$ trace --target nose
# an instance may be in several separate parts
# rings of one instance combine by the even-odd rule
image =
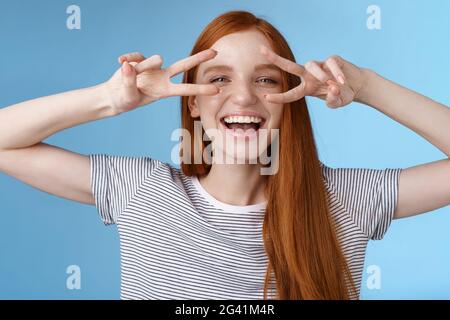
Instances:
[[[258,99],[257,96],[254,91],[255,89],[252,85],[248,83],[243,81],[235,82],[231,89],[231,93],[233,102],[238,105],[243,106],[254,105],[256,104]]]

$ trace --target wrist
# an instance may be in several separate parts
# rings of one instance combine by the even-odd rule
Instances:
[[[114,107],[111,96],[110,91],[106,82],[93,86],[93,90],[94,88],[98,103],[96,107],[101,115],[101,117],[107,117],[114,116],[118,115],[118,113]]]
[[[355,95],[354,101],[357,102],[365,104],[370,104],[370,94],[373,90],[373,83],[377,75],[375,72],[370,69],[365,68],[361,68],[361,75],[362,73],[361,81],[361,85]]]

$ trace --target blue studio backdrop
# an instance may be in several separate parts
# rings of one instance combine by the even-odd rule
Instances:
[[[448,38],[450,30],[450,1],[373,0],[213,1],[151,1],[61,0],[21,1],[2,1],[0,5],[0,107],[5,107],[25,100],[94,85],[107,80],[118,67],[117,57],[124,53],[138,51],[147,56],[161,54],[165,67],[189,55],[194,42],[201,31],[213,18],[226,11],[239,9],[248,10],[274,24],[287,38],[299,64],[311,60],[323,60],[335,53],[359,66],[370,68],[387,78],[445,104],[450,103],[450,42]],[[94,207],[55,197],[0,173],[0,299],[118,299],[120,287],[120,262],[118,233],[115,226],[104,227]],[[394,221],[383,240],[369,242],[361,290],[361,299],[450,299],[450,206],[414,217]],[[328,108],[323,100],[307,97],[321,160],[332,167],[404,168],[444,158],[444,154],[417,134],[370,107],[356,103],[336,110]],[[44,141],[83,154],[101,153],[151,157],[170,163],[172,149],[178,142],[170,140],[172,131],[180,126],[179,98],[169,98],[120,116],[89,123],[62,131]],[[73,5],[79,9],[81,24],[76,28],[69,28]],[[372,26],[374,11],[379,21],[377,28]],[[78,285],[72,286],[75,272],[79,277]]]

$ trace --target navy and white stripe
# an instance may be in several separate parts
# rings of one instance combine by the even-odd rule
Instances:
[[[91,185],[100,217],[106,225],[117,224],[120,239],[121,261],[121,299],[262,299],[267,260],[262,239],[262,226],[266,203],[247,206],[235,206],[220,202],[207,193],[196,178],[185,176],[180,169],[148,157],[129,157],[96,154],[90,155],[91,167]],[[367,242],[371,239],[381,239],[389,227],[397,201],[399,169],[332,168],[321,164],[332,215],[341,245],[359,292],[351,298],[358,299]],[[273,283],[270,296],[274,298],[275,288]]]

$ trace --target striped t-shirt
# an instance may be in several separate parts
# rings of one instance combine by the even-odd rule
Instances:
[[[90,155],[91,171],[91,185],[97,208],[104,225],[116,224],[119,232],[121,260],[121,299],[263,299],[264,280],[268,262],[262,238],[262,227],[266,203],[243,206],[230,205],[217,200],[204,189],[196,177],[185,176],[181,170],[166,163],[147,157],[131,157],[96,154]],[[351,299],[358,299],[364,264],[366,247],[369,239],[382,239],[392,220],[397,199],[400,168],[375,169],[357,168],[331,168],[321,163],[322,170],[334,223],[337,229],[337,234],[358,291]],[[275,298],[275,286],[271,285],[268,298]]]

